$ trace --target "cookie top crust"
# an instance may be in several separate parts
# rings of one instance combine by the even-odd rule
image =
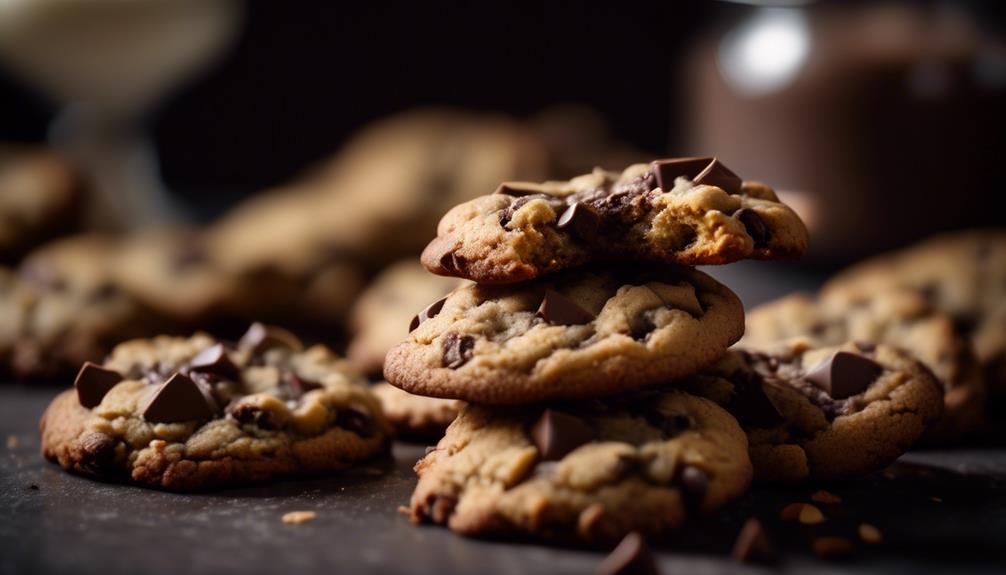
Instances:
[[[803,253],[807,244],[807,229],[793,210],[781,203],[772,189],[762,183],[744,182],[714,158],[686,158],[631,165],[620,173],[596,169],[591,173],[563,182],[528,183],[518,182],[503,183],[496,192],[453,207],[440,221],[437,237],[423,250],[422,264],[433,273],[467,278],[482,283],[515,283],[597,260],[630,260],[691,265],[723,264],[747,258],[768,259],[794,259]]]
[[[747,433],[756,479],[764,481],[797,481],[807,479],[838,479],[859,477],[885,467],[907,450],[943,412],[942,389],[930,371],[908,353],[887,345],[847,343],[841,346],[814,348],[806,342],[793,341],[769,353],[731,350],[710,368],[678,385],[684,389],[717,402],[735,416]]]
[[[687,267],[665,266],[658,270],[624,266],[597,266],[572,270],[516,285],[473,285],[459,288],[422,314],[408,338],[388,353],[383,374],[391,384],[415,394],[492,404],[527,404],[556,399],[582,399],[615,394],[687,376],[716,360],[743,333],[743,308],[735,294],[705,274]]]
[[[365,379],[323,345],[304,349],[292,333],[255,323],[235,348],[200,332],[188,338],[165,336],[126,342],[117,346],[102,365],[86,363],[76,378],[75,389],[56,397],[41,422],[44,455],[72,471],[104,478],[181,491],[262,481],[278,477],[334,471],[386,451],[391,429]]]
[[[605,400],[558,404],[531,409],[469,405],[464,407],[439,444],[415,465],[419,480],[410,505],[412,521],[442,524],[459,533],[470,535],[517,535],[535,539],[597,543],[616,541],[633,529],[654,537],[681,526],[689,515],[713,511],[744,492],[752,475],[745,436],[734,419],[712,402],[680,391],[642,392]]]

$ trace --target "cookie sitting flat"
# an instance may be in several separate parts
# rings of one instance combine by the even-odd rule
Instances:
[[[408,339],[388,352],[384,373],[389,383],[415,394],[493,404],[529,404],[547,400],[592,398],[628,391],[690,375],[717,359],[743,332],[743,307],[734,293],[708,276],[691,268],[667,266],[655,271],[619,265],[571,270],[517,285],[474,285],[461,287],[421,312]]]
[[[372,391],[381,403],[382,410],[393,427],[398,437],[407,440],[438,440],[442,435],[464,405],[462,401],[428,397],[411,394],[381,381],[373,386]]]
[[[517,535],[537,539],[603,544],[616,541],[634,529],[654,537],[681,526],[690,514],[713,511],[744,492],[752,476],[745,436],[735,420],[715,403],[679,391],[647,392],[610,399],[530,409],[467,405],[437,446],[415,465],[419,480],[410,504],[412,521],[442,524],[463,535]]]
[[[839,347],[812,349],[796,341],[771,353],[732,350],[701,374],[675,385],[717,402],[734,415],[748,434],[749,450],[757,481],[797,481],[805,479],[841,479],[861,476],[885,468],[917,441],[942,412],[942,389],[929,370],[908,354],[893,347],[849,344]]]
[[[693,265],[723,264],[747,258],[774,259],[799,257],[807,245],[807,230],[799,218],[767,185],[743,181],[713,158],[690,158],[631,165],[620,174],[601,170],[565,182],[527,183],[505,183],[495,192],[452,208],[439,223],[437,236],[423,252],[422,263],[433,273],[467,278],[482,283],[514,283],[597,260],[632,260]]]
[[[303,350],[298,340],[287,332],[255,324],[234,351],[204,333],[187,338],[162,336],[147,340],[135,340],[119,345],[102,365],[86,364],[77,377],[75,388],[56,397],[45,413],[40,424],[43,455],[68,470],[112,481],[127,481],[181,492],[336,471],[387,452],[391,430],[365,380],[322,345]]]

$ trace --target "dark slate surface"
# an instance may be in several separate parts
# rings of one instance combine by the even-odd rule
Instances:
[[[465,539],[433,526],[413,527],[396,510],[406,503],[414,483],[410,465],[422,454],[423,446],[397,445],[393,458],[334,477],[184,496],[129,486],[105,484],[66,474],[38,456],[37,418],[56,390],[3,384],[0,389],[0,467],[0,573],[242,573],[464,573],[592,573],[604,554],[589,550],[552,548],[517,542],[494,542]],[[745,517],[761,516],[783,552],[782,571],[831,573],[900,571],[914,573],[1006,572],[1006,449],[985,447],[958,451],[918,451],[907,455],[886,473],[860,481],[824,486],[844,499],[838,506],[821,506],[830,519],[821,526],[784,525],[776,516],[784,504],[808,499],[820,485],[756,489],[728,510],[695,523],[661,543],[658,557],[664,573],[754,573],[762,570],[735,564],[726,557],[734,537]],[[861,520],[880,526],[887,540],[880,546],[859,545],[855,558],[838,564],[819,561],[807,550],[811,537],[828,534],[852,535]],[[283,525],[280,516],[294,510],[315,510],[317,519],[301,525]]]

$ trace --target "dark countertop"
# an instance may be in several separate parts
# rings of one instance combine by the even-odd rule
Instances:
[[[396,509],[407,502],[415,481],[410,467],[423,451],[423,446],[398,444],[392,458],[333,477],[186,495],[101,483],[67,474],[40,458],[36,421],[56,389],[5,385],[0,386],[0,437],[6,444],[0,452],[0,573],[68,572],[79,573],[240,573],[244,575],[275,572],[321,573],[592,573],[604,554],[590,550],[555,548],[516,542],[489,542],[462,538],[435,526],[413,527]],[[759,487],[723,512],[691,524],[662,543],[658,555],[664,573],[744,573],[761,571],[731,562],[726,556],[745,517],[761,516],[783,553],[782,570],[838,573],[903,571],[917,573],[1006,572],[1006,449],[989,447],[955,451],[916,451],[905,456],[886,473],[858,481],[823,486],[844,499],[840,505],[820,505],[830,519],[817,527],[783,524],[777,512],[788,503],[805,501],[820,485],[773,488]],[[852,535],[862,520],[879,526],[886,540],[881,546],[860,545],[854,558],[837,564],[819,561],[807,550],[811,536],[830,534]],[[316,511],[316,520],[300,525],[284,525],[279,518],[295,509]]]

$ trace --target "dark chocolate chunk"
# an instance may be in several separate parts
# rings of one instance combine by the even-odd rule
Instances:
[[[644,314],[632,317],[629,322],[630,335],[637,341],[645,341],[649,335],[655,328],[656,326],[652,319],[651,315],[644,313]]]
[[[667,192],[673,189],[676,177],[683,177],[692,180],[700,173],[713,161],[713,157],[688,157],[682,158],[658,160],[651,162],[651,172],[655,175],[657,185],[662,191]]]
[[[240,372],[236,365],[232,362],[224,345],[220,343],[218,343],[201,351],[190,360],[188,368],[191,371],[214,375],[237,380],[240,376]]]
[[[264,430],[276,430],[280,427],[273,412],[261,409],[253,404],[242,403],[235,406],[229,410],[230,415],[240,423],[247,425],[254,425]]]
[[[156,389],[152,394],[142,410],[143,418],[150,422],[163,423],[169,423],[212,418],[217,412],[218,408],[209,386],[199,383],[180,373],[176,373]]]
[[[447,299],[447,296],[444,297],[430,304],[414,317],[410,323],[409,332],[414,331],[421,323],[438,315],[442,309]]]
[[[284,370],[281,375],[281,385],[285,388],[287,395],[294,399],[300,398],[304,394],[312,390],[324,387],[320,383],[307,379],[301,377],[292,370]]]
[[[767,564],[774,563],[778,557],[776,551],[760,521],[755,518],[751,518],[746,521],[739,534],[731,553],[732,557],[737,561],[745,563],[756,563]]]
[[[81,437],[78,443],[81,457],[79,465],[83,470],[98,475],[107,475],[113,472],[117,440],[108,434],[97,432],[91,432]]]
[[[679,472],[678,480],[681,487],[692,501],[701,502],[708,488],[709,478],[705,472],[697,467],[690,465],[686,465]]]
[[[472,356],[472,351],[475,344],[475,340],[472,336],[453,333],[448,333],[444,338],[443,342],[442,361],[444,367],[451,369],[456,369],[462,366],[470,360]]]
[[[582,240],[590,240],[596,237],[598,228],[600,224],[600,216],[595,210],[585,203],[579,202],[575,202],[567,208],[560,216],[557,223],[557,227],[561,229],[569,229],[573,235]]]
[[[115,371],[106,369],[92,362],[85,362],[77,375],[74,383],[80,405],[89,409],[98,406],[108,391],[123,379],[122,375]]]
[[[734,394],[731,400],[725,407],[738,421],[744,427],[752,427],[765,428],[772,427],[783,421],[781,413],[765,392],[763,387],[761,378],[755,373],[744,373],[736,375],[731,379],[734,384]]]
[[[463,259],[456,254],[452,248],[443,254],[439,260],[440,267],[447,272],[453,273],[459,271],[463,266]]]
[[[592,429],[580,418],[550,409],[546,409],[541,416],[532,426],[530,430],[531,437],[538,449],[542,460],[547,461],[559,460],[574,449],[593,440],[594,436]]]
[[[274,348],[287,348],[297,351],[303,350],[303,344],[294,334],[282,328],[274,326],[268,326],[256,321],[239,340],[238,347],[242,350],[254,353],[262,353]]]
[[[813,368],[804,376],[805,380],[815,385],[826,393],[833,399],[844,399],[863,392],[882,373],[883,369],[879,364],[860,355],[844,351],[840,351]]]
[[[608,195],[611,196],[621,195],[638,196],[657,188],[657,180],[655,175],[651,170],[629,180],[615,183],[611,188]]]
[[[373,419],[368,415],[358,410],[351,408],[339,408],[337,412],[335,425],[352,432],[364,438],[372,437],[376,431]]]
[[[494,194],[502,194],[517,197],[539,194],[543,194],[543,188],[539,184],[528,182],[505,182],[495,190]]]
[[[537,316],[543,318],[547,323],[555,325],[579,325],[588,323],[594,320],[595,316],[564,295],[552,289],[546,289],[544,297],[537,311]]]
[[[711,162],[692,180],[697,185],[709,185],[719,187],[729,194],[740,194],[743,180],[730,170],[717,159],[713,158]]]
[[[741,208],[734,213],[733,217],[741,222],[752,239],[755,248],[763,248],[767,247],[771,232],[762,219],[755,210],[748,208]]]
[[[652,554],[642,535],[638,532],[631,532],[623,538],[619,544],[602,562],[595,571],[596,575],[658,575],[659,571]]]

